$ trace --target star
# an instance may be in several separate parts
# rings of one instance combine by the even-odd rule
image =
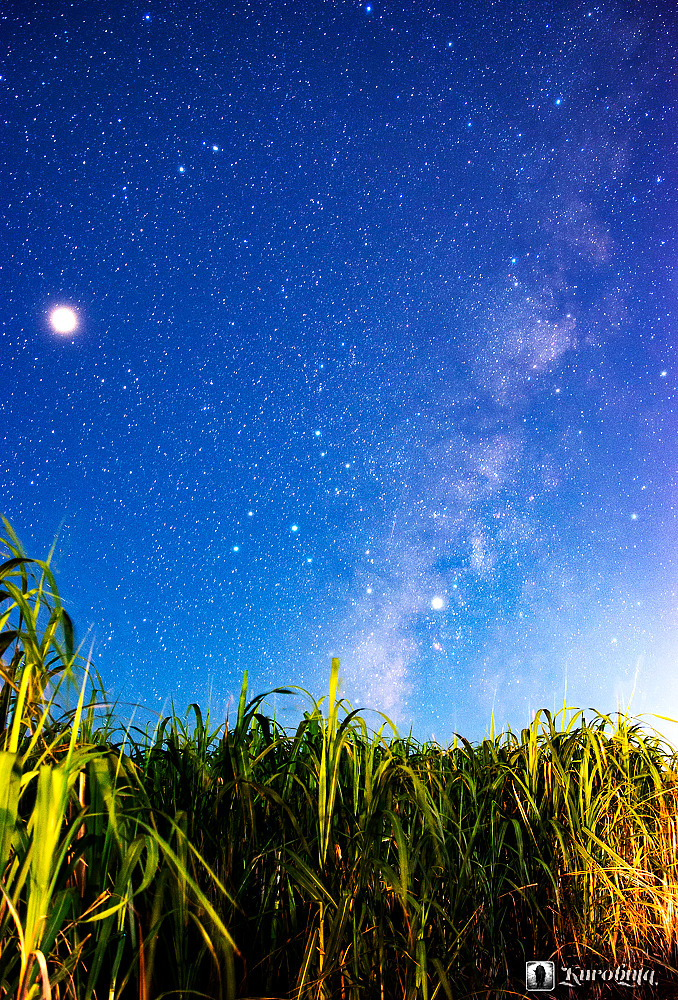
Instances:
[[[66,306],[56,306],[50,313],[50,324],[55,333],[66,335],[73,333],[78,328],[78,317],[74,310]]]

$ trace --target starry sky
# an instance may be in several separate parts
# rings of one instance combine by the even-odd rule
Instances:
[[[354,705],[379,709],[420,739],[482,738],[490,723],[520,727],[540,706],[618,709],[678,716],[677,426],[677,258],[678,14],[672,2],[382,2],[95,2],[12,4],[2,20],[1,111],[0,506],[31,555],[44,557],[59,532],[54,563],[66,606],[112,697],[157,711],[197,700],[222,719],[247,669],[253,692],[296,683],[319,697],[327,690],[330,656],[340,656],[344,694]],[[306,703],[297,695],[274,703],[283,725]],[[72,309],[75,330],[58,332],[57,307]]]

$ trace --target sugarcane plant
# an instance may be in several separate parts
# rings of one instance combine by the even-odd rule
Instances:
[[[213,890],[226,892],[187,839],[180,815],[164,816],[164,836],[137,770],[122,744],[117,747],[106,738],[111,723],[98,683],[92,683],[89,663],[75,647],[73,625],[61,601],[50,562],[27,558],[6,520],[4,545],[9,556],[0,567],[0,600],[5,605],[0,620],[0,746],[0,989],[23,1000],[55,993],[80,998],[123,995],[130,983],[141,998],[152,996],[155,946],[169,915],[179,910],[185,924],[191,923],[198,954],[210,955],[219,994],[234,995],[233,964],[234,942],[211,901],[199,887],[196,871],[206,872]],[[192,989],[192,969],[175,969],[179,988]],[[76,704],[68,709],[67,689],[76,686]]]
[[[251,696],[245,673],[234,717],[216,725],[197,703],[145,727],[121,719],[109,702],[59,595],[51,560],[28,559],[6,520],[0,594],[0,996],[62,1000],[161,1000],[163,996],[289,1000],[451,1000],[462,997],[521,995],[525,959],[660,965],[666,978],[675,975],[678,916],[678,757],[666,740],[626,714],[540,710],[524,730],[493,732],[476,745],[458,735],[449,747],[401,736],[385,715],[375,731],[342,695],[339,662],[332,659],[325,699],[291,687]],[[304,699],[297,723],[287,730],[266,709],[270,693]]]

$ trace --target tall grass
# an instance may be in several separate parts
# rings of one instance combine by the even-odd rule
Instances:
[[[525,958],[673,965],[676,955],[678,777],[673,749],[628,717],[540,712],[520,734],[509,731],[473,745],[459,737],[449,748],[400,737],[387,719],[377,733],[339,695],[339,663],[332,660],[327,698],[310,702],[296,730],[285,730],[265,713],[266,694],[249,699],[245,675],[236,717],[217,727],[193,704],[183,720],[172,714],[153,730],[121,729],[74,643],[73,627],[60,599],[49,561],[29,560],[6,521],[5,561],[0,568],[0,995],[105,1000],[132,997],[294,997],[300,1000],[406,1000],[520,994]]]

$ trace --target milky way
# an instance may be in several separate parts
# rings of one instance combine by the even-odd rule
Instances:
[[[222,718],[247,668],[252,691],[294,683],[322,696],[332,654],[341,657],[344,695],[355,705],[380,710],[421,739],[481,738],[489,724],[521,726],[539,706],[618,709],[678,716],[676,525],[676,174],[678,17],[670,4],[361,4],[329,1],[321,5],[151,3],[14,9],[1,26],[7,55],[2,70],[2,432],[0,506],[32,555],[44,556],[59,530],[55,564],[64,599],[112,697],[156,711],[198,700]],[[49,314],[60,305],[75,310],[78,330],[54,335]],[[275,698],[280,721],[293,720],[303,697]]]

